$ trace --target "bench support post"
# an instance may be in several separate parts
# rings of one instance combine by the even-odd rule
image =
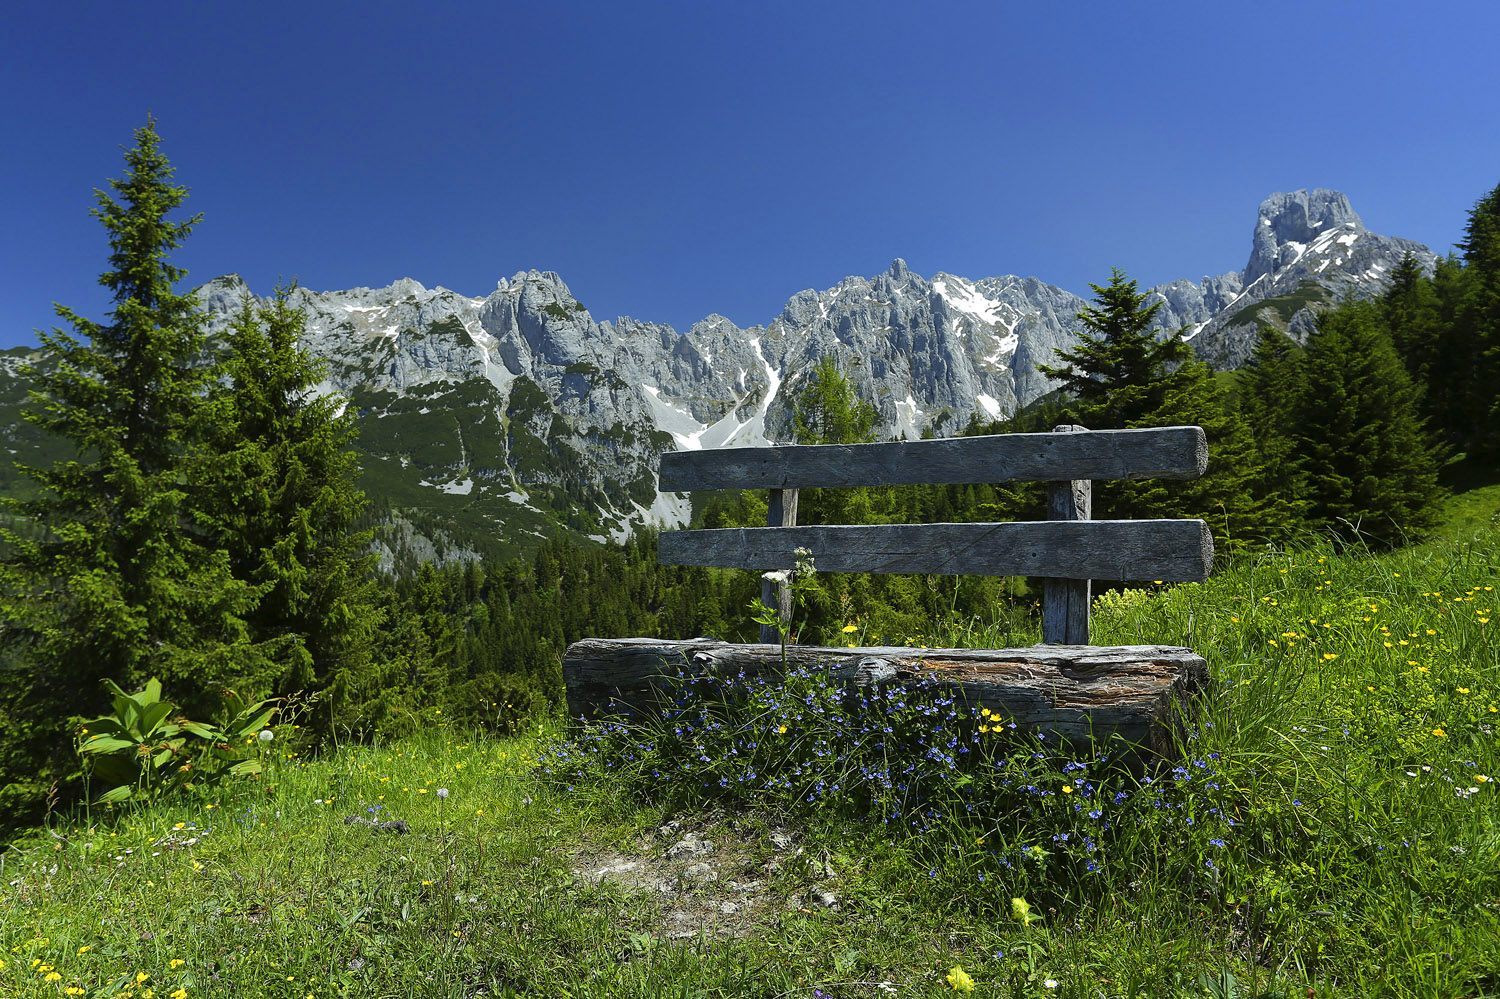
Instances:
[[[767,527],[796,527],[798,489],[770,489],[767,522]],[[761,601],[767,607],[776,607],[783,625],[789,622],[791,614],[792,589],[762,579]],[[779,644],[780,638],[774,626],[762,624],[760,628],[760,642],[767,644]]]
[[[1042,616],[1044,644],[1088,645],[1091,580],[1049,578],[1044,581]],[[1091,517],[1091,482],[1087,479],[1048,482],[1048,520],[1073,521],[1088,521]],[[1055,433],[1079,432],[1087,428],[1074,425],[1062,425],[1054,428]]]

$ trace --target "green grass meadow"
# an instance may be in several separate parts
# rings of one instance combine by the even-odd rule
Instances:
[[[0,865],[0,996],[205,997],[745,996],[765,999],[868,996],[1273,997],[1500,996],[1500,667],[1497,658],[1500,538],[1483,523],[1432,543],[1381,555],[1311,543],[1244,556],[1203,584],[1106,592],[1095,601],[1094,642],[1187,644],[1208,658],[1213,686],[1186,709],[1181,757],[1141,773],[1100,758],[1109,748],[1052,747],[952,703],[912,697],[883,704],[878,725],[808,677],[685,707],[653,727],[576,730],[551,722],[504,741],[435,725],[420,738],[304,756],[291,725],[278,727],[263,776],[153,808],[60,813],[7,848]],[[1013,644],[1036,639],[951,620],[935,626],[927,644]],[[698,878],[664,852],[688,830],[709,842],[713,879]],[[630,876],[596,877],[589,872],[629,863]]]

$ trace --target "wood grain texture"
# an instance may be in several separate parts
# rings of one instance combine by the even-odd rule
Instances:
[[[769,491],[767,527],[794,526],[797,521],[798,489],[774,489]],[[777,607],[783,623],[789,621],[791,613],[792,591],[768,580],[762,579],[761,601],[767,607]],[[762,624],[760,628],[760,639],[762,643],[779,643],[781,637],[774,626]]]
[[[1047,644],[1087,645],[1089,641],[1089,619],[1091,599],[1091,583],[1089,579],[1065,579],[1048,577],[1043,584],[1042,617],[1043,642]],[[1048,483],[1048,521],[1087,521],[1091,519],[1092,482],[1084,479]],[[1053,433],[1075,433],[1087,431],[1085,427],[1074,425],[1055,426]]]
[[[662,532],[657,540],[660,563],[765,570],[792,568],[794,548],[809,548],[820,571],[1042,576],[1075,579],[1204,581],[1212,568],[1213,545],[1207,525],[1202,520],[1139,520],[1127,521],[1029,522],[963,524],[812,526],[785,528],[743,528]]]
[[[1162,753],[1167,750],[1174,702],[1203,688],[1208,682],[1206,662],[1188,648],[1157,646],[1082,647],[1044,646],[993,650],[890,647],[845,648],[788,646],[788,666],[826,671],[832,679],[854,690],[872,685],[934,683],[944,695],[957,696],[975,712],[987,707],[1026,732],[1054,733],[1071,741],[1119,737]],[[778,677],[783,669],[779,647],[733,644],[704,639],[677,641],[634,639],[584,639],[568,647],[562,664],[570,717],[592,717],[610,711],[650,712],[669,698],[680,677]]]
[[[810,445],[667,452],[660,457],[659,489],[666,492],[705,489],[817,487],[936,483],[994,483],[1013,480],[1042,481],[1093,479],[1196,478],[1207,466],[1207,438],[1199,426],[1128,430],[1090,431],[1062,434],[1008,434],[958,438],[843,445]]]

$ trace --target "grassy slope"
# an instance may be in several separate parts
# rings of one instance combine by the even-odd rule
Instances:
[[[881,996],[883,980],[904,995],[948,994],[947,970],[961,963],[982,995],[1149,996],[1172,995],[1464,996],[1500,994],[1500,808],[1494,801],[1500,697],[1495,638],[1500,539],[1488,532],[1374,558],[1313,545],[1229,566],[1207,584],[1107,597],[1096,610],[1096,641],[1189,643],[1207,656],[1217,679],[1187,753],[1213,768],[1163,782],[1151,799],[1124,776],[1090,771],[1103,819],[1086,820],[1050,792],[1014,808],[997,784],[916,838],[846,819],[835,804],[803,809],[771,793],[720,806],[682,792],[735,769],[718,758],[655,787],[637,761],[596,762],[571,789],[531,778],[532,762],[557,736],[545,730],[507,741],[470,741],[444,730],[399,746],[347,749],[318,760],[286,755],[267,780],[209,798],[127,815],[54,816],[51,830],[12,845],[0,869],[0,994],[185,996],[782,995]],[[676,812],[714,841],[719,883],[690,883],[662,857],[666,799],[677,798]],[[753,905],[686,941],[671,940],[673,920],[745,902],[730,883],[760,880]],[[619,856],[676,880],[673,892],[579,877]],[[805,853],[780,864],[765,834],[774,823],[798,828]],[[394,816],[410,823],[409,835],[376,834],[344,816]],[[1100,870],[1084,875],[1076,845],[1083,834],[1098,836]],[[1017,921],[1010,899],[1032,899],[1038,922]],[[1038,784],[1062,780],[1046,761],[1029,765]],[[808,902],[813,885],[838,895],[835,909]],[[780,719],[760,716],[744,730],[753,738]],[[1107,805],[1115,785],[1136,796]],[[1046,842],[1039,860],[1019,848]]]

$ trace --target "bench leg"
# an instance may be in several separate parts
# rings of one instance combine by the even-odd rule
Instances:
[[[769,501],[767,527],[796,527],[798,489],[771,489],[769,493]],[[784,625],[791,619],[792,589],[762,579],[761,601],[765,606],[778,608],[780,619]],[[760,630],[760,641],[764,644],[779,644],[780,638],[775,627],[762,624]]]
[[[1047,579],[1044,584],[1043,601],[1043,642],[1047,644],[1088,645],[1091,581],[1070,579]],[[1048,520],[1069,521],[1086,521],[1091,519],[1091,482],[1086,480],[1048,482]],[[1055,433],[1083,431],[1081,426],[1064,425],[1053,428]]]

